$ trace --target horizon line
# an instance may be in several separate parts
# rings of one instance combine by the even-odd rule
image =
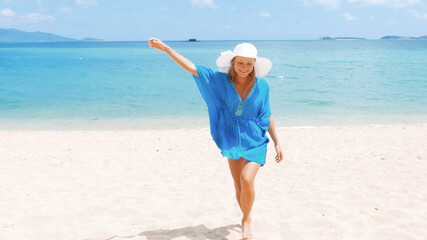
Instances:
[[[195,43],[200,42],[225,42],[230,41],[228,42],[243,41],[327,41],[325,42],[332,41],[348,41],[381,40],[394,40],[392,41],[401,40],[427,40],[427,39],[423,38],[418,38],[396,39],[385,39],[377,38],[379,39],[359,38],[355,39],[342,37],[345,39],[273,39],[275,40],[269,39],[270,40],[264,39],[251,39],[229,40],[199,40],[195,41],[183,40],[161,40],[164,42],[191,42]],[[72,41],[41,41],[27,42],[23,41],[11,42],[0,42],[0,44],[23,43],[100,43],[105,42],[103,43],[114,42],[148,42],[148,38],[147,40],[110,40],[88,41],[84,41],[80,40]]]

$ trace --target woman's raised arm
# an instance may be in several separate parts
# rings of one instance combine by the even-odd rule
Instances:
[[[198,77],[198,75],[196,67],[191,61],[179,54],[160,40],[156,38],[150,38],[149,40],[149,44],[151,48],[154,48],[162,51],[167,53],[173,60],[183,68],[192,74]]]

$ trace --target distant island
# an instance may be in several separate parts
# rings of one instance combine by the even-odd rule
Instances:
[[[73,38],[69,38],[54,34],[37,31],[35,32],[27,32],[16,29],[6,29],[0,28],[0,42],[101,42],[106,40],[91,38],[85,38],[80,40]],[[422,36],[418,37],[413,37],[397,36],[391,35],[382,37],[381,40],[416,40],[422,39],[427,40],[427,35]],[[335,37],[326,36],[318,38],[321,40],[366,40],[366,38],[354,37]],[[186,41],[189,42],[200,42],[195,38],[191,38]]]
[[[323,37],[320,37],[320,40],[366,40],[365,38],[353,37],[336,37],[334,38],[327,36]]]
[[[427,39],[427,35],[423,35],[425,36],[417,37],[413,37],[395,36],[385,36],[380,39],[382,40],[406,40],[423,39]],[[325,37],[320,37],[319,40],[366,40],[365,38],[353,37],[337,37],[323,36]]]
[[[70,38],[63,37],[55,34],[36,31],[37,32],[27,32],[15,29],[4,29],[0,28],[0,42],[93,42],[104,41],[104,40],[92,38],[87,38],[79,40],[78,39]]]
[[[417,37],[413,37],[397,36],[385,36],[380,39],[387,40],[405,40],[422,39],[427,39],[427,35],[423,35],[425,36]]]

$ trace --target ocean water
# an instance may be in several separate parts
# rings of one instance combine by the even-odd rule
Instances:
[[[0,129],[136,129],[201,128],[208,127],[207,109],[191,75],[177,65],[165,53],[149,48],[147,42],[96,42],[90,43],[0,43]],[[427,124],[427,40],[388,41],[384,40],[366,40],[361,41],[251,41],[258,49],[259,56],[266,57],[273,61],[273,69],[265,78],[270,84],[270,104],[277,127],[310,126],[409,124]],[[175,50],[197,64],[216,69],[215,62],[221,51],[231,50],[241,41],[203,41],[199,42],[166,42]]]

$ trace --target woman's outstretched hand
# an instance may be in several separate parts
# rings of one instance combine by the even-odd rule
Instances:
[[[281,149],[280,145],[275,145],[276,152],[277,154],[275,158],[275,160],[278,164],[279,163],[283,160],[283,153]]]
[[[167,53],[171,58],[183,68],[187,71],[194,75],[198,77],[198,75],[196,67],[192,62],[179,54],[170,47],[164,43],[159,39],[155,38],[151,38],[148,40],[150,47],[150,48],[154,48]]]
[[[168,46],[163,42],[159,39],[155,38],[150,38],[148,41],[151,48],[153,48],[166,52],[169,48],[169,46]]]

